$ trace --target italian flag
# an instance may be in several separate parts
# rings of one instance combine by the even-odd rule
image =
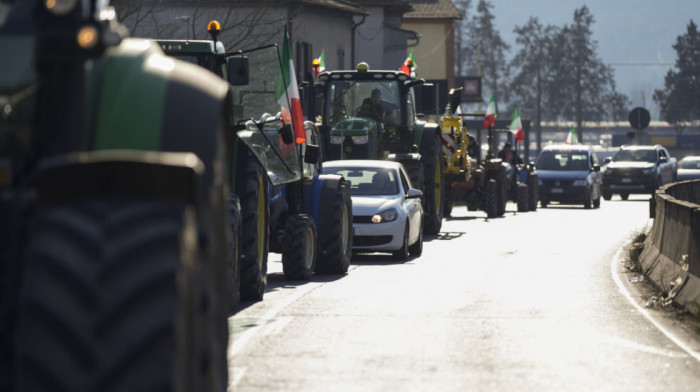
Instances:
[[[414,59],[413,51],[412,50],[399,70],[405,73],[406,75],[411,76],[415,76],[415,70],[417,69],[417,65]]]
[[[574,126],[572,126],[567,137],[565,144],[578,144],[578,139],[576,131]]]
[[[514,112],[512,121],[510,125],[510,131],[513,132],[514,136],[518,143],[522,143],[525,137],[523,128],[521,120],[519,115],[519,111],[517,107],[516,107]]]
[[[295,74],[291,48],[289,41],[286,24],[285,27],[281,58],[281,68],[278,77],[276,93],[275,97],[278,103],[281,107],[281,116],[283,123],[291,123],[293,128],[297,144],[303,144],[306,140],[306,133],[303,121],[303,116],[299,92]]]
[[[495,95],[496,94],[492,93],[490,99],[487,109],[482,127],[482,130],[495,125],[495,120],[497,117],[496,108]]]
[[[323,49],[322,52],[320,56],[316,59],[314,59],[317,63],[319,68],[315,69],[317,78],[319,74],[320,73],[324,71],[325,71],[325,57]]]

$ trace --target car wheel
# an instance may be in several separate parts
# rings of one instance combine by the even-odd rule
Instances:
[[[406,261],[408,258],[408,242],[409,224],[407,220],[404,227],[403,243],[400,249],[393,252],[393,259],[401,261]]]
[[[541,208],[547,208],[547,207],[549,203],[549,202],[545,200],[541,200],[540,202],[541,206]]]
[[[601,203],[601,199],[600,195],[595,199],[593,201],[593,207],[595,208],[599,208]]]
[[[611,200],[612,196],[612,192],[603,190],[602,192],[602,196],[604,200],[608,201]]]
[[[415,257],[421,256],[423,249],[423,226],[422,221],[419,227],[419,233],[417,241],[412,245],[408,247],[408,252],[413,256],[417,256]]]
[[[629,193],[621,193],[620,196],[622,200],[628,200],[629,196]]]
[[[583,205],[585,209],[591,209],[592,203],[592,199],[591,201],[592,195],[592,191],[589,189],[586,193],[585,201],[584,201]]]

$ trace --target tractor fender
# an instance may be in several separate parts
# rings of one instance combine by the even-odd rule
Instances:
[[[222,173],[217,161],[222,157],[225,124],[227,120],[226,109],[229,85],[222,79],[198,66],[166,56],[155,42],[138,39],[126,39],[119,46],[112,48],[91,67],[89,96],[93,97],[94,107],[88,109],[86,113],[92,113],[88,123],[92,131],[86,142],[85,150],[126,150],[182,152],[194,152],[205,166],[200,181],[199,202],[209,202],[204,198]]]
[[[343,176],[332,174],[322,174],[305,181],[305,205],[306,213],[310,214],[313,218],[317,231],[323,232],[324,225],[327,220],[319,218],[322,216],[331,216],[333,208],[336,193],[340,191],[341,184],[345,183]]]
[[[38,165],[35,183],[39,202],[87,197],[111,196],[119,195],[181,200],[196,205],[198,196],[197,186],[198,180],[204,171],[204,165],[194,153],[142,152],[130,150],[106,150],[104,151],[82,152],[42,159]]]

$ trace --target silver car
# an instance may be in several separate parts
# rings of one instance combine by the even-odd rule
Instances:
[[[409,255],[419,256],[422,252],[423,244],[423,210],[421,202],[422,192],[413,188],[404,167],[399,162],[376,160],[340,160],[323,163],[323,173],[342,175],[350,186],[353,212],[353,252],[391,252],[396,260],[407,260]]]

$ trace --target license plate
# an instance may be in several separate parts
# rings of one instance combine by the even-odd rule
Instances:
[[[621,181],[623,183],[631,183],[632,181],[632,179],[630,178],[622,178]]]
[[[551,193],[555,193],[559,194],[563,193],[563,189],[561,188],[552,188],[551,191]]]

